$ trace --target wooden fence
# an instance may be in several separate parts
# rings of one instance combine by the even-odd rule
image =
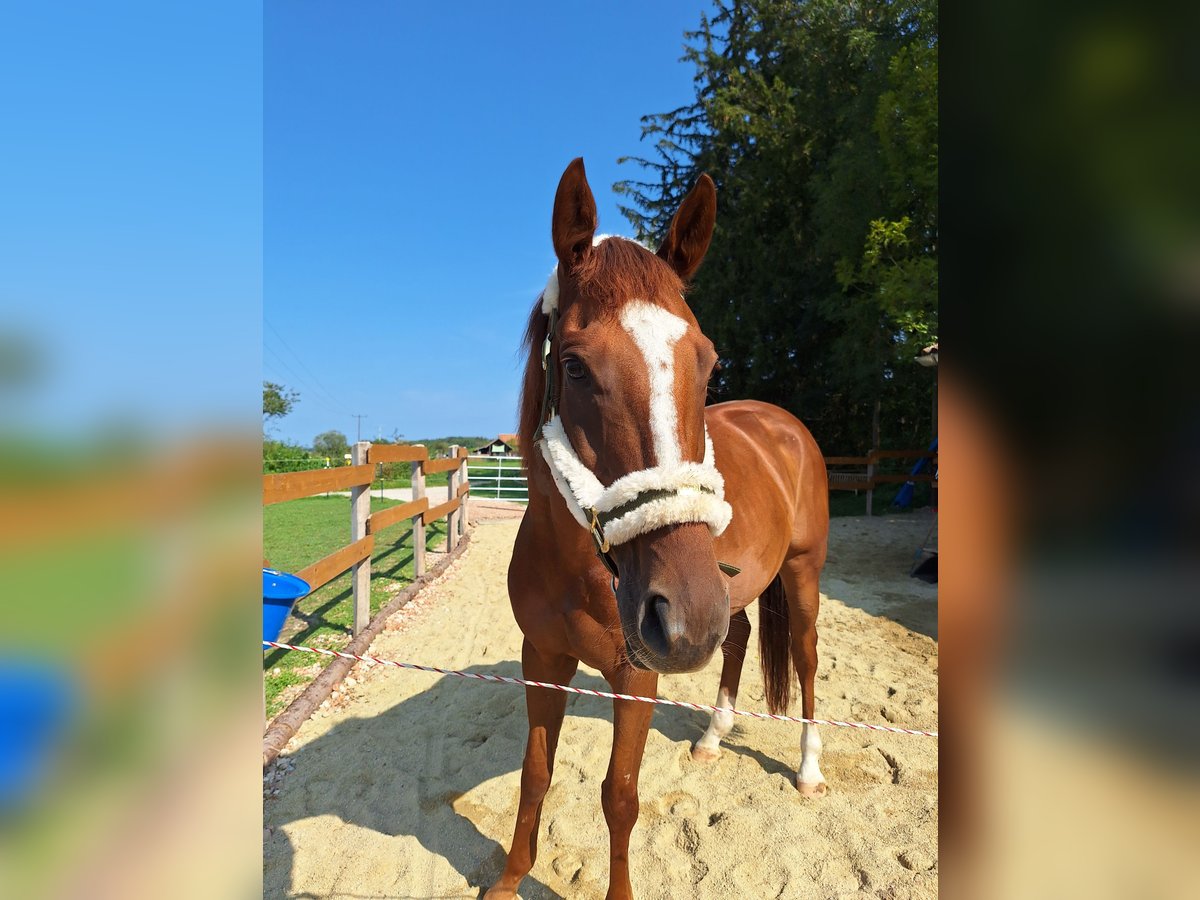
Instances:
[[[333,491],[350,490],[350,543],[295,573],[315,591],[348,570],[352,572],[353,603],[354,607],[353,634],[358,635],[369,623],[371,559],[376,532],[404,520],[413,520],[414,552],[414,576],[419,577],[426,572],[426,525],[443,518],[447,518],[447,549],[453,551],[469,523],[466,501],[470,488],[467,472],[467,451],[465,447],[451,446],[451,457],[431,460],[424,445],[374,445],[369,442],[359,442],[352,446],[350,467],[263,475],[263,506]],[[412,500],[374,513],[370,509],[370,488],[377,464],[407,462],[412,463]],[[432,508],[426,496],[426,476],[442,472],[448,473],[448,500]]]
[[[886,465],[888,461],[914,461],[920,459],[936,460],[937,452],[914,450],[872,450],[864,457],[825,457],[830,490],[866,490],[866,515],[873,515],[873,494],[876,487],[882,484],[902,484],[910,481],[930,483],[935,491],[937,483],[931,470],[915,475],[906,472],[880,471],[881,464]]]
[[[315,591],[347,571],[351,571],[354,610],[353,632],[356,636],[369,624],[371,557],[374,547],[374,534],[405,519],[413,522],[415,578],[426,572],[426,526],[440,519],[447,518],[447,549],[453,550],[468,524],[466,499],[470,491],[466,448],[453,446],[450,458],[430,459],[424,445],[377,445],[360,441],[352,447],[351,466],[296,472],[263,475],[263,506],[330,492],[349,490],[351,503],[350,522],[351,542],[297,572]],[[932,472],[913,475],[903,472],[880,472],[881,462],[937,458],[937,453],[925,451],[874,450],[862,457],[826,457],[830,490],[864,490],[867,494],[867,513],[872,514],[874,488],[885,483],[926,482],[937,485]],[[370,491],[377,463],[412,463],[412,500],[371,514]],[[432,508],[426,495],[426,476],[443,472],[448,473],[448,500]]]

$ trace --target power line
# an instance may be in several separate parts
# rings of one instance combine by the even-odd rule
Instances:
[[[310,387],[309,383],[296,372],[278,353],[268,346],[264,345],[264,349],[275,358],[275,362],[291,375],[295,382],[306,388]],[[327,411],[339,416],[349,415],[344,409],[335,407],[322,398],[320,394],[314,391],[310,396],[316,403]]]
[[[313,393],[312,399],[325,410],[339,416],[348,416],[356,419],[358,428],[358,439],[361,440],[361,419],[370,417],[366,414],[350,414],[340,409],[333,408],[321,398],[320,394]],[[308,387],[309,383],[304,379],[282,359],[277,352],[268,346],[264,345],[264,349],[274,357],[276,362],[280,365],[302,386]]]
[[[340,407],[343,414],[349,415],[346,406],[339,401],[320,381],[283,337],[277,329],[264,317],[263,321],[284,347],[292,356],[303,370],[308,374],[316,388],[320,390],[333,405]]]
[[[316,401],[318,405],[339,415],[346,415],[345,409],[335,405],[312,386],[310,382],[296,371],[279,353],[269,346],[264,344],[264,350],[274,358],[274,363],[286,371],[289,377],[285,379],[305,389],[309,398]]]

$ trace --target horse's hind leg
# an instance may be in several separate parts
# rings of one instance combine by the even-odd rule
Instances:
[[[732,615],[728,634],[722,646],[723,664],[716,706],[733,708],[735,704],[750,631],[750,622],[744,609]],[[717,711],[712,714],[708,728],[691,751],[692,758],[699,762],[715,761],[720,755],[720,742],[732,729],[734,717],[733,712]]]
[[[809,719],[813,718],[815,709],[814,686],[818,661],[816,624],[819,607],[819,580],[820,568],[808,555],[800,555],[786,560],[780,573],[788,603],[792,658],[802,690],[802,717]],[[822,745],[817,726],[805,723],[802,727],[801,744],[801,760],[797,778],[797,787],[803,796],[812,797],[823,796],[826,791],[825,779],[819,768],[819,761]]]

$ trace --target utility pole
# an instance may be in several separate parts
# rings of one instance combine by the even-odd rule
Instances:
[[[364,414],[353,414],[353,416],[357,421],[357,431],[356,442],[361,440],[361,420],[367,416]]]

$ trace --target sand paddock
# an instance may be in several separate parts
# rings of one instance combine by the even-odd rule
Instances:
[[[359,665],[340,691],[294,737],[264,810],[264,894],[273,898],[475,898],[500,871],[513,826],[526,728],[522,688]],[[641,816],[630,843],[634,887],[641,898],[933,897],[937,890],[937,741],[931,739],[825,727],[822,767],[831,788],[823,800],[801,800],[790,781],[799,759],[799,725],[739,719],[719,761],[704,766],[691,761],[688,748],[708,724],[706,714],[660,706],[655,713],[641,774]],[[822,581],[817,716],[937,728],[936,588],[906,577],[911,556],[931,522],[925,515],[842,519],[833,521],[830,558]],[[377,656],[482,672],[520,676],[520,637],[507,602],[505,575],[517,522],[486,520],[475,527],[469,552],[393,620],[371,649]],[[599,798],[611,740],[611,702],[573,695],[568,704],[553,785],[545,801],[538,861],[522,886],[523,898],[603,897],[607,886],[607,835]],[[720,654],[702,673],[660,678],[660,695],[710,704],[716,696]],[[738,706],[765,708],[753,634]],[[599,674],[582,666],[573,684],[605,689]]]

